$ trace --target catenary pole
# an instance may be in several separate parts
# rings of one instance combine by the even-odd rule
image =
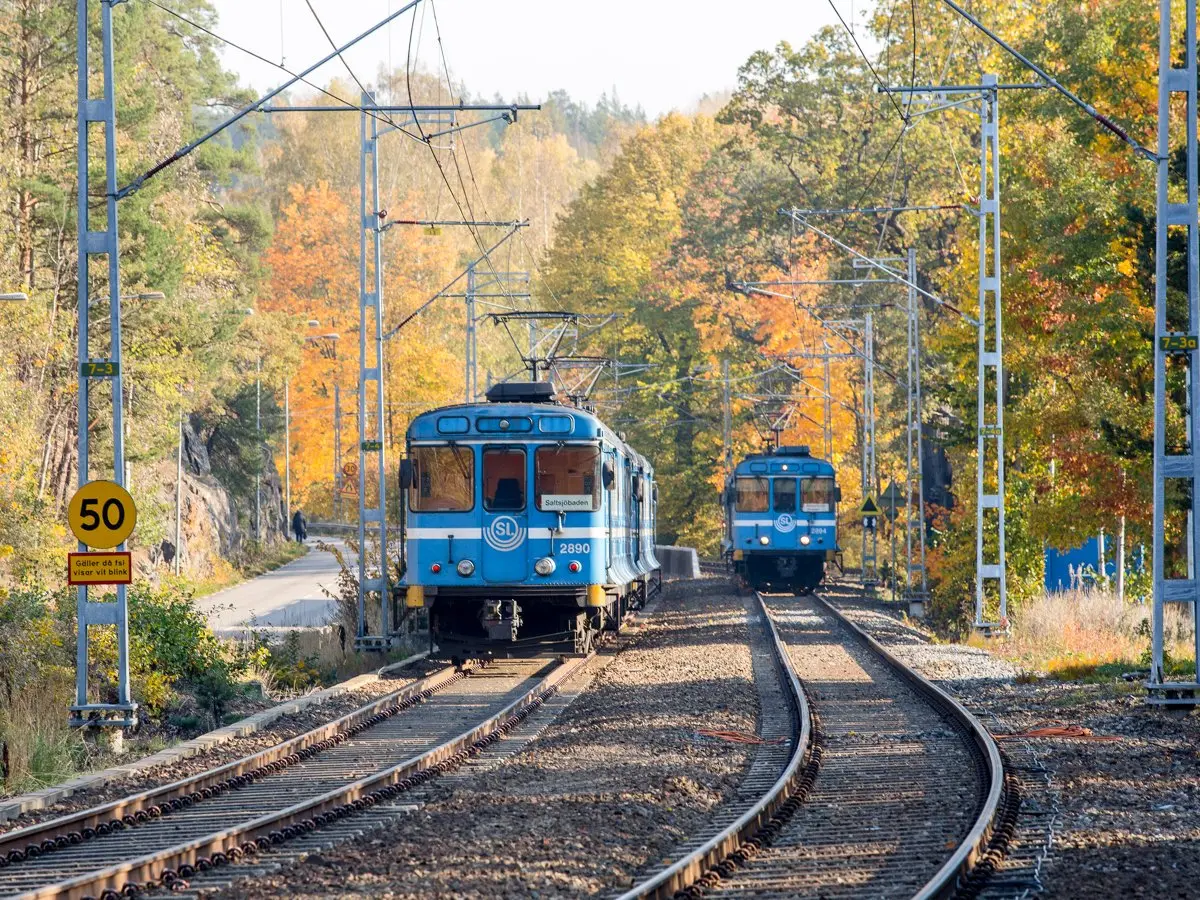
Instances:
[[[361,612],[365,612],[367,594],[379,595],[379,636],[368,636],[366,616],[360,613],[355,644],[360,649],[386,649],[391,643],[391,602],[388,574],[387,511],[384,384],[383,271],[378,149],[380,137],[378,119],[363,111],[360,115],[360,296],[358,392],[358,580]],[[377,484],[373,502],[368,502],[368,468],[374,473]],[[361,98],[364,109],[375,102],[372,94],[364,93]],[[378,552],[370,545],[370,539],[378,539]]]
[[[284,510],[284,533],[290,540],[293,536],[291,526],[291,514],[290,467],[290,378],[285,384],[285,402],[284,406],[285,428],[285,487]]]
[[[1004,394],[1001,275],[999,91],[1045,88],[1045,84],[1002,85],[995,74],[984,74],[979,85],[938,85],[880,88],[887,93],[925,101],[932,105],[920,111],[920,115],[961,107],[967,98],[976,102],[980,123],[980,180],[979,207],[974,211],[978,221],[978,320],[958,312],[977,328],[976,491],[976,562],[974,628],[987,634],[1008,628],[1005,501]],[[915,291],[952,309],[943,301],[913,284]],[[951,94],[961,99],[946,100]]]
[[[112,480],[122,487],[126,481],[124,444],[119,253],[117,206],[118,201],[112,1],[100,2],[102,94],[98,99],[91,98],[89,54],[89,0],[76,0],[77,111],[77,195],[78,413],[78,483],[81,488],[90,481],[89,437],[91,387],[93,378],[103,377],[110,382],[113,450]],[[137,706],[130,693],[128,616],[126,586],[117,585],[114,603],[91,601],[87,586],[77,587],[76,694],[70,717],[70,724],[128,727],[137,723]],[[88,682],[90,627],[106,625],[116,627],[117,693],[116,703],[92,702]],[[92,259],[102,255],[106,260],[109,302],[110,346],[107,359],[92,356],[89,344],[89,284]],[[104,135],[104,212],[102,228],[93,228],[90,210],[90,125],[102,124]],[[97,370],[111,373],[101,376],[90,374]],[[97,368],[88,363],[108,363]],[[116,550],[123,551],[127,546],[123,542]],[[79,551],[88,549],[80,542]]]
[[[475,401],[477,394],[477,332],[476,309],[476,278],[475,263],[471,262],[467,268],[467,281],[465,302],[466,310],[466,336],[465,359],[465,402],[470,403]]]
[[[1166,605],[1179,604],[1189,611],[1195,624],[1200,612],[1200,587],[1194,574],[1194,560],[1200,556],[1200,529],[1195,528],[1197,492],[1200,487],[1200,367],[1197,332],[1200,327],[1200,227],[1197,170],[1200,159],[1197,143],[1197,0],[1186,0],[1183,36],[1175,34],[1171,0],[1160,0],[1160,15],[1156,227],[1154,381],[1154,428],[1152,648],[1147,700],[1154,704],[1195,706],[1200,700],[1200,652],[1188,674],[1171,678],[1165,668],[1164,630]],[[1168,304],[1168,255],[1170,228],[1186,230],[1186,310],[1172,298]],[[1187,189],[1180,203],[1170,196],[1171,164],[1181,148]],[[1175,97],[1185,98],[1186,128],[1183,148],[1174,145],[1172,130]],[[1168,561],[1166,525],[1169,516],[1184,534],[1171,539],[1172,555]],[[1168,403],[1174,418],[1184,424],[1168,445]],[[1185,48],[1184,66],[1173,66],[1172,53],[1181,43]],[[1200,628],[1194,627],[1195,646],[1200,650]]]
[[[923,409],[921,379],[920,336],[920,311],[919,300],[915,287],[917,276],[915,247],[908,250],[908,345],[906,451],[906,549],[907,569],[906,590],[910,616],[920,617],[924,614],[927,597],[925,514],[923,466]]]
[[[261,480],[263,465],[263,454],[261,419],[261,380],[262,360],[260,355],[256,367],[256,429],[257,455],[257,466],[255,478],[255,501],[254,522],[255,540],[261,544],[262,539],[261,524]]]
[[[173,573],[179,576],[181,569],[182,540],[181,527],[182,479],[182,468],[184,437],[184,414],[182,409],[179,414],[176,482],[175,489],[175,554],[173,560]]]

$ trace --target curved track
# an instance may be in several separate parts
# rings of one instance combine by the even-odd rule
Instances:
[[[210,869],[328,826],[387,801],[472,757],[518,725],[589,658],[576,656],[546,670],[546,661],[507,661],[464,673],[447,668],[344,717],[271,749],[170,785],[0,836],[0,897],[41,898],[112,898],[158,887],[179,887],[194,871]]]
[[[782,775],[738,820],[673,865],[625,893],[622,899],[673,897],[726,898],[933,898],[953,896],[984,852],[1001,809],[1005,778],[999,752],[989,733],[959,703],[900,661],[820,598],[772,598],[773,609],[758,595],[765,615],[774,620],[772,636],[786,659],[780,662],[787,681],[804,683],[807,703],[797,684],[790,706],[803,720],[793,725],[798,738]]]

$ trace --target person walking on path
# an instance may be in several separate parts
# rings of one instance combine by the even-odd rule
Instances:
[[[297,542],[304,542],[307,537],[307,523],[302,511],[297,509],[292,518],[292,529]]]

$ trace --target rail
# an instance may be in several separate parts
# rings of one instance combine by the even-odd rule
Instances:
[[[429,750],[330,791],[295,802],[289,806],[179,844],[133,858],[116,859],[85,873],[15,895],[20,900],[130,896],[148,888],[181,886],[192,871],[203,870],[254,855],[272,845],[308,833],[358,811],[368,809],[453,768],[482,751],[527,718],[591,657],[581,656],[564,660],[527,692],[480,723]],[[81,824],[93,820],[114,831],[130,826],[125,817],[113,819],[117,807],[126,810],[138,805],[142,816],[153,817],[145,807],[149,795],[170,796],[167,811],[183,808],[210,795],[215,785],[240,786],[262,766],[261,753],[181,782],[67,817],[77,829],[74,839],[63,833],[64,818],[4,836],[5,842],[27,844],[34,831],[57,832],[46,852],[84,838],[84,827],[96,833],[112,833]],[[269,751],[275,759],[265,767],[272,772],[303,757],[306,751],[326,749],[340,732],[305,745],[298,753],[296,742],[336,727],[331,723]],[[384,698],[353,714],[355,728],[368,729],[389,715],[399,705]],[[211,782],[208,795],[195,787],[200,778]],[[142,820],[137,813],[128,814],[135,824]],[[180,794],[186,782],[192,791]],[[404,689],[412,692],[421,681]],[[446,675],[445,669],[430,678]],[[280,756],[289,745],[292,752]],[[458,674],[451,671],[448,683]]]
[[[812,767],[803,763],[812,755],[811,712],[787,651],[761,593],[756,595],[771,634],[776,656],[791,690],[793,706],[800,720],[799,737],[782,775],[746,813],[704,845],[622,894],[619,900],[661,900],[692,887],[705,885],[706,873],[730,874],[735,865],[746,864],[759,851],[755,837],[772,833],[767,827],[777,812],[787,813],[805,796],[801,788]],[[882,659],[913,687],[916,693],[966,733],[985,780],[984,799],[969,831],[933,876],[913,896],[913,900],[941,900],[954,895],[986,852],[995,826],[1002,813],[1004,793],[1004,772],[999,750],[989,732],[957,700],[913,670],[823,598],[815,597],[846,629]]]
[[[995,824],[1001,813],[1004,793],[1004,770],[999,750],[990,733],[960,702],[899,659],[834,605],[820,596],[813,596],[853,634],[887,662],[921,694],[965,730],[970,736],[986,774],[987,784],[986,797],[971,829],[940,869],[914,896],[913,900],[939,900],[954,895],[963,879],[986,852]]]
[[[708,870],[720,864],[754,838],[795,792],[801,782],[811,743],[812,723],[809,707],[789,654],[780,637],[763,598],[760,593],[757,597],[764,623],[770,634],[773,651],[792,703],[796,724],[796,735],[792,753],[781,775],[771,788],[740,817],[704,844],[671,865],[633,887],[621,896],[620,900],[641,900],[645,898],[666,898],[698,881]]]
[[[260,775],[278,771],[328,747],[331,742],[342,740],[387,717],[414,705],[464,676],[454,666],[448,666],[343,716],[288,740],[219,767],[194,774],[183,779],[94,807],[9,832],[0,836],[0,868],[62,848],[64,842],[73,844],[154,818],[244,784]]]

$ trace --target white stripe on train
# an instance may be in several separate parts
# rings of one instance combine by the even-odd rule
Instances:
[[[603,527],[587,527],[565,528],[556,532],[551,528],[529,528],[529,537],[540,539],[550,539],[614,538],[618,539],[628,536],[629,530],[622,528],[609,530]],[[407,538],[412,539],[446,539],[451,538],[467,540],[481,540],[483,536],[483,528],[447,528],[413,527],[407,530]]]

